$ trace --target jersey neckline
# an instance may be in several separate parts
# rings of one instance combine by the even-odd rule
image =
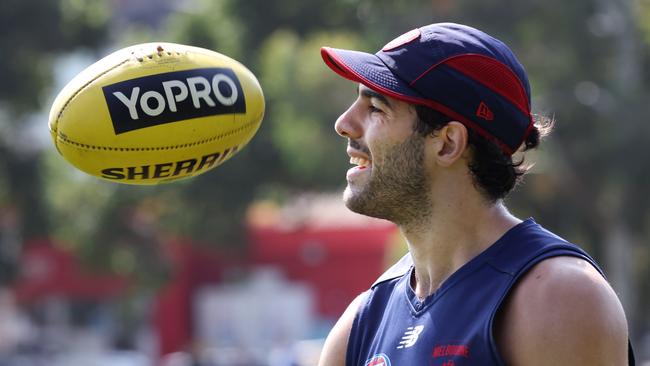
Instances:
[[[414,274],[415,269],[413,263],[408,270],[400,280],[405,290],[406,299],[410,305],[413,314],[417,315],[423,312],[430,306],[440,299],[445,293],[457,283],[481,267],[497,254],[499,253],[503,246],[507,244],[511,238],[526,228],[537,225],[533,218],[529,218],[519,223],[508,230],[496,241],[476,256],[471,259],[448,277],[435,292],[429,295],[422,300],[417,297],[414,290],[411,285],[411,279]]]

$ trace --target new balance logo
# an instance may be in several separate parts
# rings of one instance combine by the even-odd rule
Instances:
[[[397,348],[397,349],[408,348],[413,346],[417,341],[419,337],[423,330],[424,326],[423,325],[419,325],[414,327],[408,327]]]
[[[488,121],[492,121],[494,118],[494,114],[484,102],[481,102],[476,112],[476,116],[483,119]]]

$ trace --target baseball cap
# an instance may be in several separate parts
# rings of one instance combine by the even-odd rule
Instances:
[[[481,31],[468,26],[451,23],[437,23],[411,30],[391,41],[375,54],[327,47],[321,47],[321,55],[326,64],[334,71],[343,77],[362,84],[382,94],[407,102],[430,107],[462,123],[484,137],[496,142],[505,154],[510,155],[516,151],[526,138],[533,125],[531,111],[530,88],[526,72],[514,54],[504,43]]]

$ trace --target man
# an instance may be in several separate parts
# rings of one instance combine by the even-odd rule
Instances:
[[[511,155],[523,146],[522,150],[536,147],[546,128],[535,124],[531,114],[530,89],[525,70],[505,44],[482,32],[460,24],[442,23],[413,30],[388,43],[376,55],[325,47],[320,50],[325,63],[336,73],[358,83],[358,98],[336,121],[335,130],[349,141],[347,152],[354,167],[347,172],[346,205],[355,212],[392,221],[399,226],[408,244],[409,254],[380,277],[373,286],[353,301],[327,337],[319,366],[492,365],[532,366],[539,365],[633,365],[625,316],[620,301],[592,259],[578,247],[549,232],[530,219],[522,221],[509,213],[502,200],[528,169]]]

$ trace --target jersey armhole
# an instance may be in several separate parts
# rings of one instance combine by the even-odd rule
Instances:
[[[363,313],[363,309],[368,306],[373,288],[365,291],[360,295],[364,297],[359,301],[359,305],[356,311],[348,337],[346,349],[345,362],[346,366],[356,366],[357,364],[358,354],[354,353],[354,350],[352,344],[357,344],[353,341],[358,337],[359,325],[361,321],[361,317]]]
[[[580,251],[566,246],[549,248],[539,253],[536,253],[529,262],[525,265],[516,273],[513,276],[507,287],[491,313],[489,321],[487,325],[487,330],[491,353],[496,364],[502,366],[507,366],[502,358],[494,337],[494,321],[499,310],[515,285],[530,269],[544,260],[555,257],[562,256],[567,256],[580,258],[590,263],[604,278],[605,276],[603,272],[591,257]],[[634,365],[634,362],[629,365]]]
[[[492,355],[496,364],[501,366],[505,366],[494,337],[494,320],[505,299],[509,294],[513,287],[523,275],[524,275],[535,265],[546,259],[561,256],[569,256],[583,259],[589,263],[606,279],[607,279],[603,271],[590,256],[585,253],[565,247],[560,248],[553,248],[535,257],[525,266],[518,273],[514,275],[503,295],[491,313],[487,331]],[[628,339],[628,366],[636,366],[634,351],[630,339]]]

